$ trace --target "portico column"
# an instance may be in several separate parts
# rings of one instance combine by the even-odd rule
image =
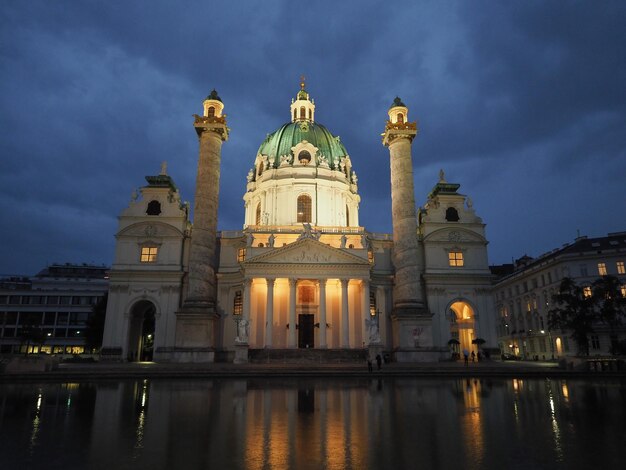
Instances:
[[[348,285],[349,279],[340,279],[341,287],[341,297],[342,325],[341,324],[342,333],[341,346],[344,348],[350,348],[349,339],[349,321],[348,298]]]
[[[274,290],[275,278],[266,278],[267,286],[267,292],[266,315],[266,324],[265,347],[267,348],[272,347],[273,316]]]
[[[245,278],[243,284],[243,318],[249,321],[250,317],[251,292],[252,278]]]
[[[369,344],[369,338],[367,334],[367,330],[365,322],[366,320],[370,320],[370,297],[369,280],[365,279],[361,280],[362,306],[362,316],[361,320],[362,342]]]
[[[319,282],[319,301],[320,323],[320,331],[319,348],[326,348],[327,344],[326,331],[327,333],[326,324],[327,323],[326,316],[326,294],[325,289],[327,280],[322,278]]]
[[[297,280],[293,278],[289,278],[289,320],[288,345],[291,349],[296,347],[296,288]]]

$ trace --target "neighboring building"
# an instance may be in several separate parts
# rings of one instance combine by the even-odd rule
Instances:
[[[467,197],[457,192],[459,185],[446,182],[442,171],[417,220],[411,158],[411,143],[417,132],[416,124],[408,121],[408,109],[398,98],[392,103],[382,142],[390,151],[393,234],[370,233],[359,223],[360,199],[354,163],[342,141],[316,120],[315,106],[303,84],[290,107],[290,120],[262,141],[242,188],[245,210],[243,230],[216,232],[221,146],[229,134],[221,100],[214,91],[204,102],[203,115],[194,117],[200,149],[193,228],[189,218],[189,210],[163,165],[160,175],[147,177],[147,183],[121,214],[114,263],[110,272],[110,291],[102,357],[114,360],[138,360],[146,357],[154,339],[154,359],[164,361],[192,361],[235,360],[240,349],[362,349],[367,346],[393,354],[397,360],[436,360],[450,357],[450,345],[458,340],[461,348],[473,349],[472,339],[483,338],[487,347],[496,347],[493,307],[484,226]]]
[[[0,279],[0,353],[30,353],[81,354],[86,352],[84,338],[86,321],[92,313],[92,308],[108,291],[107,268],[98,266],[65,264],[48,266],[33,277],[12,277]],[[22,332],[24,327],[31,327],[43,330],[44,343],[26,345]]]
[[[599,238],[579,237],[573,242],[534,259],[528,256],[521,257],[513,266],[509,265],[511,272],[498,280],[494,292],[498,318],[497,327],[498,341],[502,352],[530,359],[536,356],[541,359],[557,358],[578,353],[576,345],[571,339],[569,331],[551,331],[548,327],[548,313],[552,306],[552,296],[558,292],[561,280],[566,277],[572,278],[578,285],[587,286],[591,295],[591,283],[603,275],[612,275],[620,279],[622,286],[622,294],[626,296],[626,232],[618,232]],[[608,354],[613,344],[626,337],[626,330],[610,332],[607,326],[599,324],[594,326],[596,333],[589,338],[590,354]],[[502,267],[495,267],[498,272],[502,275]]]

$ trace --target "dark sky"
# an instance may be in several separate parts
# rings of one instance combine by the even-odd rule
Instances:
[[[413,146],[416,199],[421,206],[443,167],[448,181],[459,183],[488,227],[490,263],[505,263],[526,253],[535,256],[573,240],[578,232],[594,237],[626,229],[626,10],[625,2],[518,2],[260,1],[52,1],[3,0],[0,11],[0,274],[33,274],[50,262],[112,264],[118,214],[128,205],[132,189],[146,184],[143,176],[157,174],[164,159],[185,200],[193,200],[198,148],[191,114],[201,113],[203,99],[215,86],[225,104],[231,135],[223,147],[220,205],[220,229],[242,228],[245,176],[264,137],[289,119],[289,102],[297,91],[300,74],[307,75],[307,88],[317,104],[316,119],[342,138],[359,177],[360,221],[371,232],[391,231],[388,151],[379,141],[389,105],[398,94],[410,109],[409,118],[418,120],[421,131]]]

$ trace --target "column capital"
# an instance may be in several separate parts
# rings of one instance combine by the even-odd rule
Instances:
[[[350,279],[345,278],[341,278],[340,280],[339,278],[342,287],[347,287],[347,286],[350,281]]]
[[[297,283],[298,278],[289,278],[288,280],[290,288],[291,287],[295,287]]]
[[[204,134],[213,134],[221,140],[224,141],[228,140],[229,134],[229,129],[226,122],[226,116],[204,116],[194,115],[194,126],[199,138]]]
[[[400,139],[408,139],[410,144],[418,133],[417,122],[393,123],[387,120],[384,133],[382,135],[383,139],[382,140],[384,146],[389,147],[392,143],[396,142]]]
[[[273,286],[276,280],[277,279],[272,277],[269,277],[265,278],[265,279],[268,286],[272,285]]]
[[[249,287],[251,284],[253,280],[253,278],[245,277],[243,281],[243,285],[246,287]]]

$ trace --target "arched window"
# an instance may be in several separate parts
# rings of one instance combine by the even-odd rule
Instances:
[[[398,113],[397,118],[397,122],[401,124],[404,123],[404,117],[402,113]]]
[[[294,108],[293,114],[293,118],[294,120],[297,119],[297,109]]]
[[[308,111],[308,117],[310,121],[312,118],[312,111],[310,108]]]
[[[306,165],[311,162],[311,155],[308,151],[304,150],[302,150],[298,155],[298,159],[301,164]]]
[[[156,200],[153,200],[148,203],[146,213],[148,215],[159,215],[161,212],[161,206],[160,202]]]
[[[447,207],[446,213],[445,217],[447,221],[459,221],[459,217],[458,212],[455,208],[451,207]]]
[[[211,105],[208,109],[207,114],[208,117],[214,117],[215,115],[215,108],[212,106]]]
[[[297,200],[297,223],[310,223],[311,221],[312,204],[311,199],[308,195],[300,195]]]
[[[350,226],[350,219],[349,208],[350,207],[346,206],[346,226]]]
[[[301,107],[300,110],[300,118],[304,119],[306,116],[305,107]]]
[[[263,172],[263,163],[260,163],[258,166],[257,176],[261,176]]]
[[[257,226],[261,224],[261,203],[258,203],[256,207],[255,220],[255,225],[257,225]]]

